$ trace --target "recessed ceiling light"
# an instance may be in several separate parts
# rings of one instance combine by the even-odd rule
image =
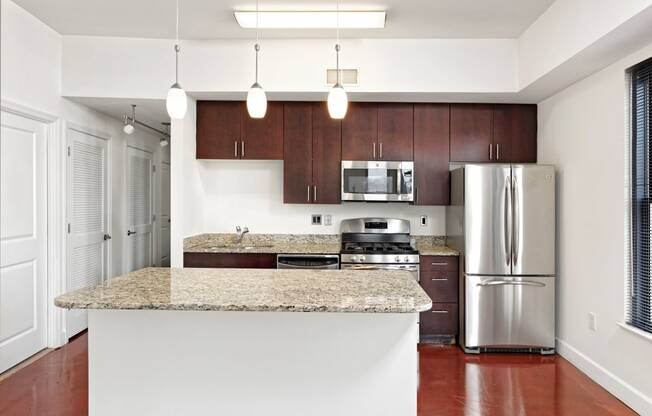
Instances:
[[[335,11],[267,11],[259,13],[259,28],[264,29],[335,29],[337,25],[337,16]],[[386,11],[348,11],[346,12],[340,12],[339,21],[339,25],[340,29],[356,29],[385,28]],[[233,13],[239,25],[243,28],[256,28],[256,13],[252,11],[237,11]]]

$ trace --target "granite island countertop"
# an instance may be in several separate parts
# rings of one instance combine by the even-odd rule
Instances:
[[[115,309],[225,311],[312,312],[404,313],[415,313],[430,310],[432,301],[409,272],[398,271],[237,269],[145,268],[107,281],[99,285],[78,290],[60,296],[55,299],[55,306],[71,309]]]

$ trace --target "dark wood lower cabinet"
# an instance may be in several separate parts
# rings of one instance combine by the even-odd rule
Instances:
[[[265,268],[276,269],[276,254],[240,253],[192,253],[186,252],[184,255],[184,267],[195,268]]]
[[[459,321],[458,317],[459,279],[459,258],[455,256],[420,256],[420,285],[433,301],[432,309],[420,314],[420,338],[422,342],[439,341],[443,339],[452,340],[458,333]]]

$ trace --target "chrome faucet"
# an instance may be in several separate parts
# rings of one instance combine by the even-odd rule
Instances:
[[[237,226],[236,227],[236,244],[238,244],[242,243],[242,241],[244,234],[249,233],[249,229],[246,227],[245,226],[243,230],[239,225]]]

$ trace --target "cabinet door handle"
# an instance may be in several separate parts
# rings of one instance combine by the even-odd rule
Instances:
[[[446,314],[449,312],[446,310],[432,310],[431,313],[442,314]]]
[[[417,206],[419,201],[418,196],[418,187],[415,187],[414,190],[414,195],[415,193],[414,200],[415,198],[415,203]]]
[[[498,144],[496,144],[496,159],[499,160],[500,160],[500,145]]]
[[[245,157],[245,143],[243,140],[241,143],[241,157]]]
[[[376,142],[373,142],[373,158],[376,159]]]
[[[383,144],[381,141],[379,144],[379,159],[383,159]]]
[[[234,157],[237,158],[238,156],[238,142],[236,141],[234,141]]]
[[[444,262],[432,262],[431,265],[434,266],[445,266],[448,264]]]
[[[492,160],[493,160],[493,145],[491,144],[489,144],[489,159]]]
[[[313,198],[314,202],[317,202],[317,188],[315,184],[313,187]]]
[[[307,188],[307,201],[309,204],[310,200],[310,185],[308,185]]]
[[[432,278],[431,281],[446,281],[449,279],[447,278]]]

